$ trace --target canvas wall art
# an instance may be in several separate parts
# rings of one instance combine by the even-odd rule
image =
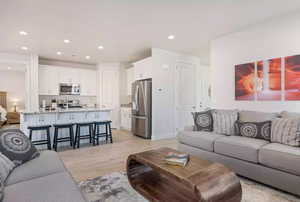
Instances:
[[[300,55],[294,55],[296,56],[291,56],[285,57],[285,100],[300,100]]]
[[[237,65],[235,67],[235,99],[238,100],[254,100],[255,98],[255,63],[253,62],[254,63],[249,63]]]
[[[266,101],[276,101],[281,100],[282,91],[281,82],[281,58],[276,58],[272,59],[263,61],[258,61],[257,64],[257,73],[256,82],[257,100]]]

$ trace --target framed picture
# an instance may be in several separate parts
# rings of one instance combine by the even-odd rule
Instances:
[[[285,96],[285,100],[300,100],[300,55],[294,55],[296,56],[291,56],[285,57],[285,93],[284,91]]]
[[[254,63],[249,63],[237,65],[235,67],[235,100],[254,100],[255,98],[255,63],[253,62]]]
[[[281,79],[281,58],[275,58],[270,60],[262,61],[258,61],[257,64],[257,73],[256,82],[257,100],[259,100],[264,101],[262,100],[271,101],[280,101],[281,99],[282,92]]]

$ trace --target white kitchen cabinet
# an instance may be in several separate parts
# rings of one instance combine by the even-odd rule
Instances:
[[[132,113],[131,112],[131,108],[126,107],[122,107],[121,110],[121,128],[127,130],[131,131],[131,117]]]
[[[83,96],[96,96],[97,92],[96,71],[94,70],[81,70],[80,72],[80,76],[81,94]]]
[[[150,57],[145,59],[144,59],[135,63],[134,64],[134,79],[136,80],[140,80],[145,79],[152,78],[152,68],[153,70],[152,63],[152,58]]]
[[[59,95],[59,83],[69,83],[80,84],[81,88],[81,95],[86,96],[96,96],[97,92],[97,74],[96,70],[84,69],[74,68],[70,68],[53,66],[43,65],[39,65],[39,95]]]
[[[80,82],[80,75],[81,69],[77,68],[71,68],[59,67],[58,69],[59,79],[59,83],[70,83],[79,84]]]
[[[58,71],[56,67],[52,66],[40,65],[39,68],[39,94],[42,95],[58,95],[59,93],[59,92]]]
[[[134,68],[130,68],[126,70],[127,84],[127,95],[130,96],[132,95],[132,83],[135,81]]]

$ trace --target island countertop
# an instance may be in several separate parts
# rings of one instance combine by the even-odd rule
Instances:
[[[29,112],[23,111],[25,112],[19,112],[24,115],[37,114],[41,114],[58,113],[67,113],[84,112],[105,112],[112,111],[112,109],[108,108],[70,108],[68,109],[63,109],[49,110],[45,110],[41,109],[37,112]]]

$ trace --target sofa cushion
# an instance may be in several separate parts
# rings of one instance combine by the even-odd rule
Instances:
[[[212,132],[200,131],[183,131],[178,133],[178,139],[180,143],[195,147],[200,148],[207,151],[211,151],[212,153],[214,146],[214,141],[218,138],[225,137],[224,135],[218,134]]]
[[[54,174],[43,177],[37,178],[31,180],[25,181],[8,186],[5,187],[4,194],[4,198],[3,202],[64,202],[86,202],[78,187],[73,180],[70,175],[66,172],[62,172]]]
[[[258,152],[261,147],[269,143],[268,141],[259,139],[250,138],[238,136],[231,136],[227,137],[219,138],[215,140],[214,149],[215,153],[221,154],[227,156],[233,157],[239,159],[256,163],[258,163]]]
[[[247,111],[241,110],[243,111],[239,111],[239,121],[244,122],[260,122],[269,121],[274,119],[280,115],[277,113],[270,113],[255,111]]]
[[[192,114],[194,121],[194,130],[197,131],[212,131],[213,129],[213,120],[211,112],[211,110],[207,110],[209,111],[196,112],[192,112]]]
[[[32,160],[23,164],[22,165],[15,168],[8,178],[6,184],[9,185],[14,184],[18,182],[24,181],[40,177],[48,175],[55,173],[62,172],[66,170],[64,166],[57,153],[53,151],[44,151],[42,152],[41,152],[39,157]]]
[[[215,133],[227,135],[233,135],[235,134],[234,125],[235,123],[238,119],[238,111],[236,110],[214,110],[212,111],[213,121],[213,130]]]
[[[300,148],[290,146],[277,143],[272,143],[262,147],[259,152],[259,163],[269,167],[287,172],[293,174],[300,176]]]
[[[8,129],[6,130],[1,130],[0,133],[0,152],[3,154],[17,165],[20,165],[32,159],[38,157],[39,153],[35,147],[31,142],[29,139],[21,130],[17,129]]]

